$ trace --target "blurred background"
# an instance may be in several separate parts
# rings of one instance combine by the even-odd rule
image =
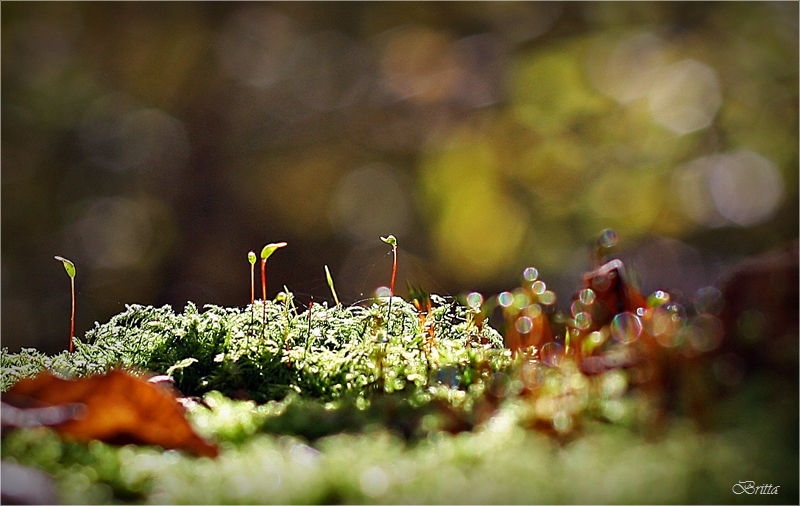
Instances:
[[[329,265],[343,304],[363,299],[391,280],[391,253],[378,236],[394,234],[399,240],[398,294],[407,295],[406,282],[443,295],[476,290],[488,295],[517,285],[523,269],[531,265],[566,304],[589,265],[589,250],[601,230],[612,227],[620,236],[619,251],[637,271],[644,292],[672,289],[688,294],[714,282],[735,262],[791,243],[798,235],[798,4],[794,2],[590,2],[570,3],[526,2],[50,3],[2,2],[2,344],[13,352],[29,346],[53,353],[67,348],[70,310],[69,279],[54,255],[63,255],[77,264],[77,336],[133,303],[183,306],[187,303],[245,306],[250,296],[248,252],[278,240],[290,243],[267,263],[270,298],[286,285],[302,302],[331,300],[323,268]]]

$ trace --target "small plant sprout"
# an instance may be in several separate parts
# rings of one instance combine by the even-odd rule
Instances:
[[[390,234],[388,237],[380,237],[382,241],[388,244],[392,247],[393,259],[393,266],[390,287],[390,293],[387,320],[387,333],[389,333],[389,326],[391,315],[392,300],[394,296],[394,290],[397,266],[397,242],[396,237]]]
[[[265,268],[267,260],[277,249],[287,246],[287,242],[280,242],[278,243],[271,243],[264,246],[261,251],[261,272],[262,294],[262,300],[266,302],[267,295],[266,274]]]
[[[262,294],[263,311],[262,312],[262,337],[264,331],[266,316],[266,300],[267,296],[266,273],[265,269],[267,260],[277,249],[287,246],[287,242],[280,242],[278,243],[271,243],[264,246],[261,252],[261,272]]]
[[[390,288],[390,296],[394,296],[394,290],[396,274],[397,264],[397,241],[394,235],[390,235],[387,237],[381,237],[382,241],[388,244],[392,247],[393,259],[393,267]]]
[[[255,288],[254,279],[254,269],[257,259],[256,255],[254,251],[250,251],[248,254],[248,260],[250,264],[250,268],[251,294],[250,304],[253,305],[254,303],[254,286]]]
[[[330,289],[336,305],[340,305],[340,302],[336,293],[332,277],[327,265],[324,266],[326,277],[327,283]]]
[[[71,297],[72,301],[71,318],[69,349],[69,353],[73,353],[74,324],[76,303],[75,298],[75,285],[74,280],[76,273],[75,265],[69,260],[60,256],[55,256],[54,258],[62,263],[71,281]]]
[[[255,292],[254,273],[255,264],[257,260],[257,257],[254,251],[250,251],[248,254],[248,260],[250,264],[250,274],[251,296],[250,302],[251,310],[251,328],[254,323],[255,314],[254,299]],[[248,339],[246,343],[249,347],[249,333],[248,335]]]

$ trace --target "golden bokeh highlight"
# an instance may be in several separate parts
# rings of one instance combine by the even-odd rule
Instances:
[[[498,159],[487,139],[481,137],[479,132],[464,130],[454,134],[445,150],[428,156],[425,161],[421,175],[421,185],[423,196],[430,204],[436,233],[435,250],[439,261],[449,266],[448,273],[460,280],[490,280],[507,269],[507,265],[514,260],[525,232],[527,218],[521,207],[503,193],[498,172]]]

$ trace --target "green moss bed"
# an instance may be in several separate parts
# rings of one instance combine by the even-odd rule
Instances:
[[[58,500],[67,503],[243,504],[292,503],[506,504],[513,503],[797,503],[797,412],[787,409],[786,398],[796,405],[796,385],[780,385],[766,373],[750,376],[727,395],[709,400],[703,424],[677,404],[654,425],[651,399],[620,369],[588,377],[567,360],[548,366],[534,347],[516,354],[504,348],[501,335],[478,317],[477,312],[453,299],[432,296],[431,311],[424,313],[398,296],[351,306],[316,304],[299,312],[289,292],[274,300],[242,308],[188,305],[181,314],[166,306],[161,308],[133,305],[75,341],[75,352],[49,356],[30,348],[14,354],[2,349],[2,390],[45,369],[66,377],[79,377],[121,367],[132,371],[171,375],[180,394],[192,398],[186,415],[198,434],[219,445],[220,455],[211,460],[153,446],[71,442],[45,427],[3,431],[2,464],[28,466],[44,471],[54,480]],[[777,486],[777,494],[735,494],[735,484],[746,481]]]

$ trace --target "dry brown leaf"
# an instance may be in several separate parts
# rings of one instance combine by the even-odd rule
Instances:
[[[61,379],[46,371],[35,378],[22,379],[4,395],[4,401],[24,407],[25,399],[33,399],[41,405],[55,406],[77,403],[85,405],[84,416],[61,423],[52,427],[61,434],[82,441],[95,439],[114,444],[134,443],[158,445],[168,449],[182,449],[201,456],[215,457],[218,453],[217,448],[200,438],[190,426],[174,393],[167,389],[120,370],[113,370],[108,373],[72,380]]]

